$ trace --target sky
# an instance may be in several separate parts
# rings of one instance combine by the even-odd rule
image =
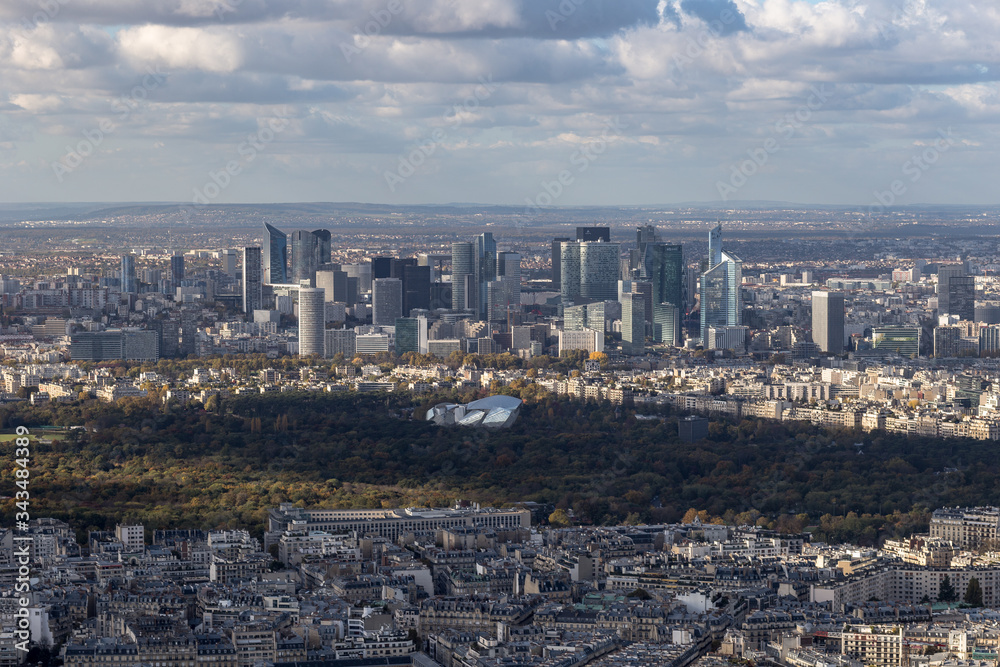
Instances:
[[[203,204],[312,201],[351,201],[396,204],[471,202],[522,206],[657,205],[696,201],[774,200],[814,204],[998,204],[995,182],[1000,114],[1000,3],[962,0],[323,0],[1,0],[0,5],[0,202],[163,201]]]

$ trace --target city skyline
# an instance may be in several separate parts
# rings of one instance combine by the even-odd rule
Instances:
[[[949,0],[899,5],[890,0],[828,1],[591,0],[587,2],[499,0],[479,5],[429,0],[413,6],[365,0],[313,3],[291,0],[201,3],[54,2],[40,8],[27,0],[13,0],[0,7],[0,70],[8,92],[0,141],[0,201],[162,201],[184,204],[188,213],[218,203],[345,200],[390,203],[479,202],[520,206],[531,214],[548,206],[653,204],[744,200],[885,206],[922,203],[995,203],[990,176],[997,145],[998,16],[988,8]]]

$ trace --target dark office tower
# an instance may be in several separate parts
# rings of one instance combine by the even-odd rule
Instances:
[[[389,257],[375,257],[371,259],[372,280],[392,277],[392,266],[393,258]]]
[[[674,345],[680,345],[681,329],[681,316],[685,311],[684,297],[684,271],[683,250],[681,245],[647,242],[640,262],[640,277],[652,284],[652,316],[646,315],[654,324],[654,340]]]
[[[576,227],[576,241],[602,241],[606,243],[610,243],[610,227]]]
[[[555,238],[552,242],[551,246],[552,268],[552,288],[555,290],[561,290],[561,243],[572,240],[568,238]]]
[[[138,287],[136,275],[135,254],[127,254],[121,256],[121,293],[138,293]]]
[[[447,309],[452,309],[452,284],[445,282],[433,282],[430,287],[429,310]]]
[[[271,285],[288,283],[288,260],[287,234],[269,224],[265,223],[262,253],[263,257],[264,283]]]
[[[413,309],[430,309],[431,273],[431,266],[407,265],[402,266],[403,300],[403,313],[407,318]]]
[[[564,305],[571,303],[579,303],[581,295],[581,277],[582,273],[581,262],[581,242],[567,241],[560,243],[560,257],[561,271],[560,288],[561,300]]]
[[[963,321],[973,321],[975,317],[975,299],[976,289],[974,276],[953,276],[947,280],[947,291],[946,310],[940,312],[956,316]],[[940,294],[939,296],[939,309],[940,307]]]
[[[262,291],[262,278],[263,274],[262,251],[261,247],[245,247],[243,251],[243,297],[242,302],[243,310],[247,315],[248,322],[253,320],[253,312],[263,308]]]
[[[451,277],[452,291],[451,309],[456,311],[473,310],[476,304],[476,295],[475,290],[467,291],[467,286],[475,272],[475,245],[468,242],[454,242],[452,246],[452,273]]]
[[[402,317],[402,284],[399,279],[389,278],[381,278],[373,281],[372,298],[373,325],[380,326],[394,326],[396,319]]]
[[[477,290],[476,311],[479,320],[488,320],[490,315],[488,293],[489,283],[495,281],[497,274],[497,246],[492,233],[486,232],[476,237],[475,244],[475,279]]]
[[[197,337],[198,309],[191,307],[182,307],[181,314],[180,330],[181,334],[180,347],[179,353],[183,356],[197,354],[197,347],[196,343]]]
[[[157,332],[158,344],[161,358],[172,358],[177,356],[179,351],[179,338],[180,332],[178,320],[173,319],[159,319],[153,321],[150,325],[151,329]]]
[[[636,231],[636,246],[630,255],[630,262],[629,266],[630,272],[634,274],[628,277],[641,277],[642,273],[642,263],[645,257],[645,250],[648,245],[660,242],[658,233],[656,227],[651,225],[638,227]],[[647,318],[651,314],[647,312]],[[635,274],[636,270],[640,273]]]
[[[391,260],[390,271],[390,275],[387,277],[397,278],[401,280],[403,279],[404,268],[410,266],[417,266],[418,264],[417,258],[413,257],[414,258],[404,258],[398,259],[394,258]]]
[[[170,260],[171,297],[175,296],[177,287],[180,287],[185,277],[185,263],[183,255],[173,255]]]
[[[327,264],[331,262],[332,248],[332,236],[330,230],[321,229],[311,232],[317,239],[317,248],[318,254],[317,261],[318,265]]]
[[[307,280],[311,286],[315,278],[315,272],[318,266],[319,249],[318,251],[319,240],[312,232],[301,230],[292,231],[289,239],[291,264],[290,273],[290,282],[297,285]]]
[[[822,352],[830,354],[839,354],[843,351],[845,334],[845,296],[842,292],[814,291],[812,295],[812,335],[813,341]]]

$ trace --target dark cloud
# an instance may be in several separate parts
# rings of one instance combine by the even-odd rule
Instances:
[[[749,30],[744,16],[737,7],[733,0],[681,0],[681,9],[686,13],[701,19],[718,31],[720,35],[725,36],[735,33]]]

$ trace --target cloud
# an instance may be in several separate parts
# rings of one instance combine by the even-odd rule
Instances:
[[[680,6],[683,11],[699,18],[723,36],[729,35],[736,32],[747,31],[748,27],[745,18],[732,0],[681,0]]]
[[[233,72],[239,68],[244,58],[242,43],[237,35],[216,29],[180,28],[165,26],[148,25],[127,29],[118,34],[121,54],[126,60],[142,64],[160,64],[169,69],[194,69],[225,73]]]

